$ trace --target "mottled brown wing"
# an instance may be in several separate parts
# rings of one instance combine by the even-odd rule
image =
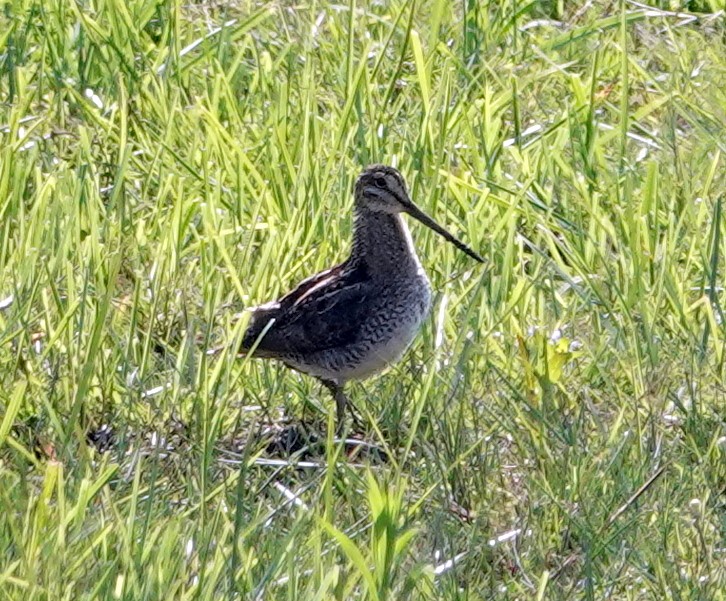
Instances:
[[[254,321],[259,322],[256,328],[258,337],[270,319],[274,318],[275,322],[260,341],[257,348],[261,355],[273,356],[286,353],[308,353],[346,346],[355,343],[360,335],[361,323],[367,319],[371,308],[372,292],[369,279],[362,272],[351,272],[333,280],[321,279],[317,285],[309,287],[293,304],[254,317]]]
[[[252,314],[241,344],[241,352],[247,352],[257,340],[271,319],[278,319],[287,312],[311,289],[327,281],[343,268],[343,264],[313,275],[301,281],[293,290],[276,300],[251,308]],[[256,351],[261,354],[262,349],[259,344]]]
[[[340,272],[344,269],[344,264],[342,264],[313,275],[303,280],[292,290],[280,298],[277,302],[283,310],[287,310],[311,289],[332,278],[336,278]]]

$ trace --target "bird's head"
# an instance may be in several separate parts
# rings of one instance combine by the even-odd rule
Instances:
[[[412,204],[409,196],[404,178],[398,170],[389,166],[376,164],[368,167],[361,173],[356,182],[355,189],[355,201],[357,206],[375,212],[382,212],[391,214],[406,212]]]
[[[414,204],[409,196],[404,178],[398,170],[390,166],[375,164],[366,168],[357,179],[355,186],[355,203],[357,209],[377,213],[395,214],[406,213],[436,232],[471,257],[480,262],[485,262],[480,256],[451,234]]]

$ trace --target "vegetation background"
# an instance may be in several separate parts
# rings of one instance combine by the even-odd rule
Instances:
[[[726,408],[724,384],[724,203],[726,199],[726,22],[724,1],[474,1],[308,2],[136,0],[8,0],[0,21],[0,600],[293,599],[503,599],[726,600]],[[350,388],[374,451],[352,454],[331,439],[290,456],[272,451],[283,424],[303,420],[325,433],[333,403],[317,383],[272,364],[236,360],[233,351],[246,321],[234,315],[244,307],[273,298],[301,278],[343,258],[348,250],[352,182],[362,166],[375,160],[395,164],[405,173],[416,202],[489,259],[485,269],[413,223],[413,234],[437,294],[431,317],[407,358],[387,375]]]

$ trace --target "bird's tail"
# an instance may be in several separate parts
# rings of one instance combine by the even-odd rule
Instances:
[[[239,347],[236,351],[237,356],[241,358],[249,355],[258,358],[272,357],[274,354],[267,353],[261,345],[262,339],[267,331],[275,321],[275,314],[280,305],[270,303],[267,305],[263,305],[254,308],[248,324]],[[230,348],[229,344],[217,347],[207,349],[206,354],[210,356],[216,355]]]
[[[254,347],[253,354],[256,357],[265,357],[266,355],[264,347],[262,343],[264,335],[274,323],[276,314],[280,306],[276,304],[268,306],[263,305],[255,309],[251,316],[249,323],[245,332],[239,349],[242,354],[248,354]]]

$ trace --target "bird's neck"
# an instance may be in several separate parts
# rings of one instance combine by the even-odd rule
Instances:
[[[364,208],[356,207],[354,213],[354,222],[353,245],[351,255],[351,261],[355,263],[364,263],[370,273],[396,271],[408,269],[421,270],[421,265],[415,250],[409,230],[404,220],[400,214],[393,214],[371,211]]]

